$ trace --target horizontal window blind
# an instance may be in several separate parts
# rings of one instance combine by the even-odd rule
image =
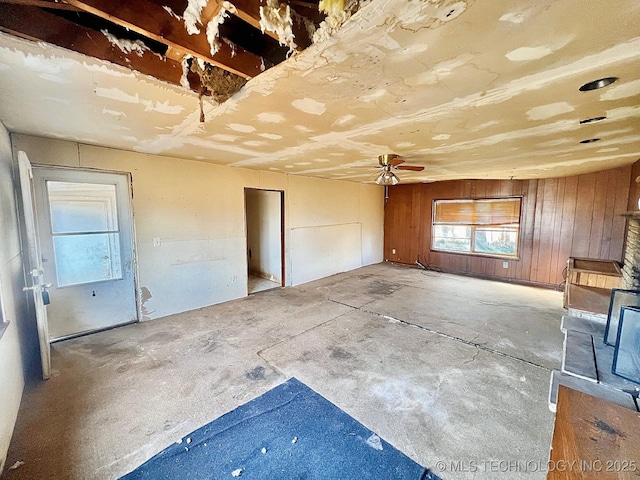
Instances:
[[[465,225],[503,225],[518,224],[520,215],[521,198],[506,198],[502,199],[453,200],[436,200],[434,212],[434,224]]]

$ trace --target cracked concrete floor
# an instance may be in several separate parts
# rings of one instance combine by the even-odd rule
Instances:
[[[48,382],[33,382],[27,385],[6,466],[24,462],[18,469],[5,471],[2,479],[116,479],[181,437],[294,376],[321,394],[406,454],[445,478],[545,478],[545,471],[519,472],[527,462],[547,462],[554,415],[548,411],[547,400],[550,370],[560,366],[562,339],[560,329],[562,295],[558,292],[431,272],[385,263],[358,269],[297,287],[267,291],[242,299],[55,344],[52,350],[54,374]],[[510,468],[505,462],[520,462]]]

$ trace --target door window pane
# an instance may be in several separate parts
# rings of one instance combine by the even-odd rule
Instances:
[[[101,281],[120,279],[122,275],[117,209],[116,186],[111,184],[47,181],[47,191],[51,216],[51,222],[58,287]]]
[[[53,234],[68,233],[118,231],[118,224],[116,194],[115,185],[48,181],[47,186],[51,216],[52,230]]]
[[[109,234],[61,235],[54,237],[54,246],[57,278],[59,287],[77,284],[118,279],[122,278],[120,250],[120,237],[118,233]]]

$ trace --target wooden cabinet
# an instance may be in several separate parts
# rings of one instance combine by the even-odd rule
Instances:
[[[607,313],[611,289],[622,287],[622,274],[619,263],[614,260],[606,260],[570,257],[568,261],[564,297],[564,307],[604,314]]]

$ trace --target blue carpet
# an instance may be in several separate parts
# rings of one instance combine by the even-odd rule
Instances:
[[[200,428],[155,456],[122,478],[126,480],[149,479],[230,479],[238,476],[242,480],[307,479],[327,480],[352,479],[434,480],[438,478],[373,433],[343,411],[297,380],[293,378],[259,397]]]

